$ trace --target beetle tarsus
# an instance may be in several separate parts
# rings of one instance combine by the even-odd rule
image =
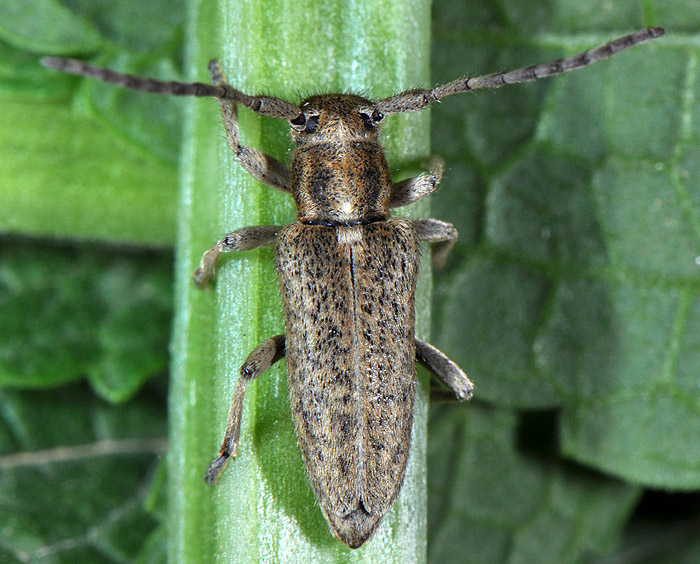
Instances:
[[[213,460],[207,469],[204,479],[206,483],[212,486],[216,485],[217,481],[224,470],[231,456],[227,453],[219,456]]]

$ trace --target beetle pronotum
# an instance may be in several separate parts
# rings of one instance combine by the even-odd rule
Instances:
[[[243,168],[264,184],[293,195],[297,208],[297,221],[287,226],[250,226],[227,234],[203,255],[193,279],[202,288],[212,279],[220,253],[274,245],[285,319],[285,333],[266,340],[251,353],[243,365],[231,405],[224,440],[204,479],[214,485],[229,459],[236,457],[245,386],[286,355],[292,415],[309,480],[333,533],[352,548],[360,547],[372,534],[399,494],[406,468],[411,435],[416,360],[426,367],[462,401],[472,396],[473,385],[459,367],[435,347],[415,338],[414,302],[421,240],[436,244],[432,260],[441,262],[458,235],[453,225],[434,219],[390,218],[390,209],[410,204],[434,191],[442,176],[444,164],[437,156],[430,159],[427,172],[402,182],[392,183],[380,139],[380,123],[390,114],[420,110],[448,96],[473,90],[526,82],[581,68],[663,35],[664,30],[656,27],[638,31],[574,56],[539,65],[472,78],[464,77],[431,89],[413,89],[376,101],[349,94],[328,94],[309,97],[298,105],[275,97],[248,95],[227,84],[217,61],[208,65],[212,84],[166,82],[127,75],[74,60],[49,57],[42,61],[45,66],[69,73],[87,76],[133,89],[162,94],[213,97],[219,101],[230,146]],[[289,120],[294,146],[290,167],[257,150],[240,144],[236,110],[238,103],[263,116]]]

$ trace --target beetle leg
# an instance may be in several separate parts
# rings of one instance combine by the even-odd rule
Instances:
[[[243,404],[243,400],[248,383],[256,378],[276,362],[285,356],[285,345],[286,339],[285,335],[278,335],[263,342],[252,351],[241,368],[241,375],[235,388],[229,412],[225,435],[219,450],[219,456],[210,463],[204,478],[209,485],[215,485],[230,458],[235,458],[239,441]]]
[[[432,250],[432,263],[434,267],[441,267],[445,262],[448,254],[458,238],[458,233],[452,224],[432,218],[414,219],[413,221],[419,240],[435,243]]]
[[[458,365],[439,350],[430,344],[419,340],[415,338],[416,352],[416,358],[419,363],[425,367],[445,385],[452,391],[456,400],[463,401],[471,398],[473,392],[474,386],[462,369]]]
[[[226,235],[202,255],[199,265],[193,275],[194,284],[199,288],[205,288],[214,276],[217,262],[221,252],[249,250],[274,244],[278,234],[283,227],[272,225],[252,226],[242,228]]]
[[[218,98],[222,112],[223,120],[229,144],[238,161],[251,176],[268,186],[286,193],[291,194],[290,181],[290,173],[288,167],[267,154],[252,148],[240,145],[240,135],[237,117],[237,101],[225,98]],[[226,86],[226,80],[220,65],[218,61],[214,60],[209,63],[209,70],[212,84],[219,86]]]
[[[437,155],[433,155],[428,159],[426,172],[425,172],[416,177],[410,178],[393,184],[389,204],[390,208],[402,207],[414,202],[431,193],[435,190],[441,179],[444,171],[444,160]]]

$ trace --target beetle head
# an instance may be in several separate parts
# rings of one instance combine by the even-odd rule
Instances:
[[[384,116],[376,110],[374,102],[355,95],[347,94],[329,94],[309,97],[303,101],[300,106],[302,113],[297,117],[290,120],[293,139],[297,145],[303,145],[319,143],[357,141],[378,141],[380,130],[379,124]]]

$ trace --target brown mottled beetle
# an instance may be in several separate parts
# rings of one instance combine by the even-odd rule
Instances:
[[[349,93],[313,96],[296,105],[274,97],[246,95],[227,84],[216,61],[209,65],[212,84],[165,82],[126,75],[73,60],[46,58],[43,65],[66,72],[88,76],[129,88],[164,94],[216,97],[220,102],[229,143],[242,166],[262,183],[293,195],[297,208],[297,220],[288,226],[251,226],[229,233],[204,254],[193,278],[203,288],[213,276],[219,254],[274,244],[287,333],[264,341],[246,359],[232,401],[225,436],[217,457],[210,465],[204,479],[214,485],[229,459],[236,456],[246,385],[286,355],[292,415],[309,480],[333,533],[351,548],[359,547],[371,536],[396,499],[403,482],[411,438],[416,360],[427,368],[461,400],[471,397],[473,386],[463,371],[435,347],[414,338],[414,300],[418,269],[420,240],[438,244],[432,259],[440,263],[458,236],[453,226],[440,220],[390,218],[390,209],[409,204],[434,191],[443,173],[442,159],[430,158],[427,173],[393,184],[380,140],[380,124],[386,115],[423,109],[448,95],[533,80],[580,68],[664,34],[662,28],[648,28],[572,57],[540,65],[473,78],[465,77],[430,90],[413,89],[375,102]],[[260,151],[240,145],[236,111],[238,103],[261,115],[289,120],[295,147],[289,168]]]

